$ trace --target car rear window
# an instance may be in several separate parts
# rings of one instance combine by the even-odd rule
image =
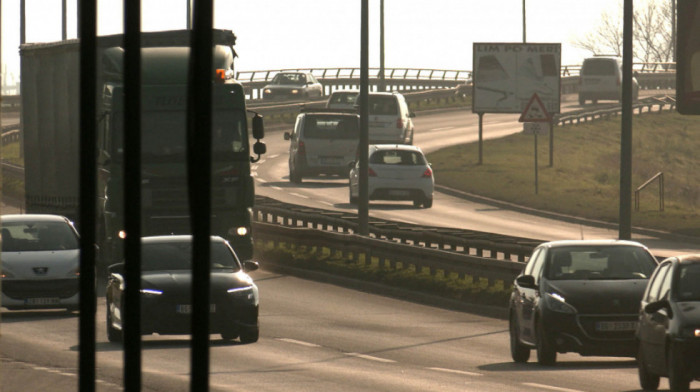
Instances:
[[[349,116],[307,116],[304,126],[304,134],[306,138],[329,139],[359,139],[359,126],[357,117]]]
[[[385,96],[381,95],[377,95],[373,96],[369,96],[368,103],[369,101],[369,115],[398,115],[398,105],[396,97],[389,95]]]
[[[395,150],[380,150],[382,151],[377,151],[370,156],[369,160],[369,164],[405,165],[425,165],[425,161],[424,156],[420,153],[415,151]]]
[[[576,247],[556,248],[551,251],[547,264],[546,277],[551,280],[581,280],[590,279],[611,280],[634,279],[648,279],[656,267],[656,263],[652,256],[642,248],[631,246],[612,246],[594,247],[586,246],[584,247]]]
[[[306,75],[299,73],[300,74],[292,73],[287,73],[285,74],[278,74],[272,79],[271,84],[276,85],[303,85],[307,83]]]
[[[598,59],[600,60],[586,60],[583,65],[581,73],[584,75],[595,76],[611,76],[615,75],[616,71],[615,72],[616,62],[609,60]]]
[[[689,265],[682,265],[678,277],[678,281],[676,293],[677,299],[680,301],[700,301],[700,264],[691,264]]]
[[[188,241],[186,242],[172,242],[144,243],[142,246],[142,271],[191,270],[192,252],[192,243]],[[222,242],[212,242],[210,249],[211,269],[233,269],[234,272],[240,270],[240,264],[234,255],[226,245]]]
[[[71,250],[79,249],[79,241],[77,236],[71,227],[66,222],[7,222],[2,224],[2,251],[15,252]]]

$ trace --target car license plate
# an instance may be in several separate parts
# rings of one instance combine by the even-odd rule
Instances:
[[[183,304],[179,305],[176,305],[176,312],[180,314],[191,314],[192,312],[192,305],[188,304]],[[214,304],[210,304],[210,311],[211,313],[215,313],[216,305]]]
[[[60,304],[60,299],[56,297],[51,297],[49,298],[29,298],[25,299],[25,304],[28,305],[56,305]]]
[[[596,331],[603,332],[628,331],[636,330],[638,323],[635,321],[618,321],[614,322],[597,322],[595,326]]]
[[[409,191],[405,190],[390,190],[389,193],[390,196],[396,196],[405,197],[409,196]]]

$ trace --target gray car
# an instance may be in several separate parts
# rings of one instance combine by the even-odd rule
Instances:
[[[313,75],[309,72],[280,72],[274,76],[270,83],[263,88],[263,100],[304,100],[312,98],[318,98],[323,96],[323,87]]]

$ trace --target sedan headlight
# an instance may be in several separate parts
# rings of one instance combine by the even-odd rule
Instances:
[[[153,289],[141,289],[140,292],[145,298],[151,298],[159,296],[163,294],[163,292],[159,290]]]
[[[690,327],[686,327],[681,330],[681,336],[683,337],[696,338],[700,338],[700,328]]]
[[[235,298],[252,302],[256,301],[258,295],[258,291],[255,285],[244,287],[227,289],[227,293]]]
[[[544,298],[547,308],[555,312],[570,314],[574,314],[577,312],[575,308],[565,302],[565,298],[560,295],[556,293],[546,293]]]

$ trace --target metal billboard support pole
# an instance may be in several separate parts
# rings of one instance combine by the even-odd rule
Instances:
[[[380,0],[380,59],[379,82],[379,92],[386,92],[385,71],[385,53],[384,26],[384,0]]]
[[[632,188],[631,184],[632,168],[632,74],[633,52],[633,0],[624,0],[623,37],[623,57],[622,106],[620,180],[619,221],[619,239],[631,239],[631,202]]]
[[[361,7],[361,61],[360,94],[359,98],[360,106],[360,130],[359,153],[359,171],[358,224],[358,231],[360,235],[367,236],[369,231],[368,226],[368,206],[369,202],[368,187],[368,147],[369,143],[368,128],[369,128],[368,93],[369,85],[368,81],[369,35],[368,0],[362,0]]]
[[[483,118],[484,114],[483,112],[479,112],[478,114],[479,118],[479,122],[478,137],[479,138],[478,145],[478,165],[481,165],[483,162]]]

